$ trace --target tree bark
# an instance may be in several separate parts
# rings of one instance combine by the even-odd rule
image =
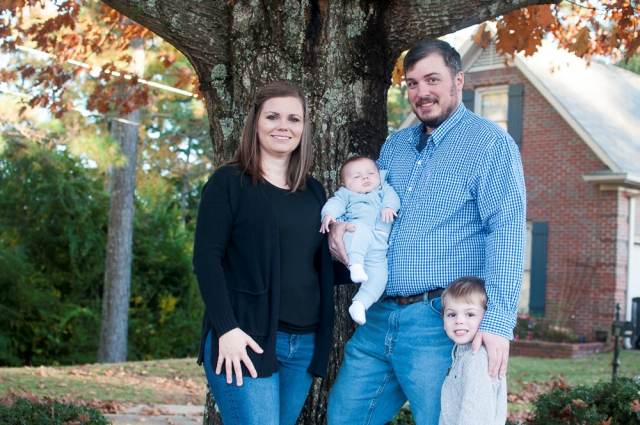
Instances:
[[[536,4],[556,3],[560,0],[345,0],[341,1],[249,0],[210,1],[194,0],[102,0],[108,5],[153,31],[185,54],[198,74],[207,107],[216,165],[230,157],[237,145],[246,114],[256,92],[269,81],[288,80],[303,86],[309,100],[314,138],[314,176],[324,183],[330,195],[338,189],[338,168],[349,155],[361,154],[376,158],[387,133],[386,101],[395,59],[414,42],[427,37],[437,37],[524,7]],[[329,378],[313,384],[300,423],[316,424],[325,423],[327,395],[342,360],[342,351],[354,328],[346,312],[355,288],[340,287],[336,289],[336,326]],[[221,423],[208,396],[206,424]]]
[[[113,363],[127,361],[128,317],[130,293],[133,227],[134,221],[135,182],[137,163],[138,132],[141,113],[138,109],[122,117],[114,119],[111,123],[111,135],[120,142],[121,153],[126,159],[126,165],[113,169],[110,187],[110,205],[103,294],[102,315],[98,359],[99,363]],[[142,39],[134,39],[132,45],[135,73],[141,77],[144,55]]]

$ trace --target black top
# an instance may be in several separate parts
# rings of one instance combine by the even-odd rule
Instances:
[[[278,371],[278,362],[275,349],[279,319],[281,278],[279,220],[275,209],[265,193],[263,184],[253,185],[251,177],[241,173],[236,166],[225,166],[216,170],[204,187],[199,207],[195,236],[193,265],[205,307],[198,364],[202,364],[204,353],[204,337],[211,330],[213,340],[211,358],[214,369],[218,356],[218,337],[235,328],[239,328],[252,337],[263,350],[264,354],[257,354],[251,349],[246,350],[260,377],[267,377]],[[333,267],[326,237],[322,237],[322,243],[314,254],[314,268],[318,276],[320,298],[319,307],[319,318],[314,355],[308,371],[316,376],[326,376],[333,333],[334,308],[333,291]],[[323,205],[326,199],[324,188],[317,180],[309,177],[306,182],[306,190],[315,196],[317,204]],[[250,376],[243,363],[243,375]]]
[[[322,246],[323,236],[319,231],[320,215],[322,205],[309,190],[299,190],[295,192],[277,187],[267,181],[264,186],[265,191],[276,212],[279,222],[281,277],[280,281],[280,293],[279,330],[290,333],[300,334],[316,332],[319,322],[320,288],[317,273],[314,266],[314,253]]]

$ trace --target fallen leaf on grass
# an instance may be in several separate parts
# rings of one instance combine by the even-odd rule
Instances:
[[[587,407],[587,404],[583,401],[579,399],[574,399],[576,400],[572,400],[572,403],[577,407],[582,408]]]
[[[67,383],[63,382],[58,382],[57,385],[59,387],[67,387],[68,385]]]
[[[572,405],[567,405],[565,408],[560,411],[560,414],[561,418],[568,418],[572,416],[573,414],[573,410],[571,406]]]

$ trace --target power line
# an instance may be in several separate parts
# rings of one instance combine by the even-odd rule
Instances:
[[[145,79],[138,79],[139,83],[183,95],[197,99],[199,97],[197,93],[194,93]],[[68,59],[67,63],[84,68],[91,71],[114,75],[118,77],[122,76],[126,79],[131,79],[134,77],[129,74],[123,74],[117,71],[112,71],[97,67],[92,66],[84,62]],[[16,46],[16,49],[32,54],[44,56],[48,58],[54,58],[57,56],[52,54],[31,48],[24,46]]]

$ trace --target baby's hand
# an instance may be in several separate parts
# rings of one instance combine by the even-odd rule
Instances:
[[[383,221],[388,223],[393,222],[395,216],[396,217],[397,217],[397,213],[391,208],[382,208],[382,219]]]
[[[323,233],[329,233],[329,224],[336,221],[334,217],[329,215],[327,215],[323,218],[320,232]]]

